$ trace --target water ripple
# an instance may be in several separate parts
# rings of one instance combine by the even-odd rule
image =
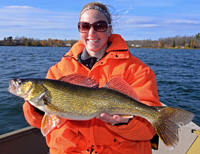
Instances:
[[[26,47],[4,47],[0,46],[0,69],[1,73],[0,84],[0,110],[4,112],[0,112],[0,122],[1,126],[0,130],[0,134],[6,133],[15,130],[28,126],[23,114],[22,107],[24,100],[7,92],[8,83],[10,79],[19,77],[30,78],[45,78],[48,68],[53,65],[60,60],[63,55],[70,49],[68,48],[60,48]]]

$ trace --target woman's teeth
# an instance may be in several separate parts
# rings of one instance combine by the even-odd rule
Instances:
[[[92,40],[88,39],[89,42],[98,42],[100,40],[98,39]]]

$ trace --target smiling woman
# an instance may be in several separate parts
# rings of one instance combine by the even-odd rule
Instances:
[[[108,20],[104,14],[99,11],[94,9],[89,9],[91,10],[88,10],[82,14],[80,19],[80,23],[86,23],[93,24],[93,25],[88,27],[88,31],[86,32],[84,32],[80,31],[81,40],[83,44],[84,44],[89,55],[89,56],[98,58],[98,59],[102,58],[107,48],[107,46],[108,38],[110,37],[112,29],[112,26],[107,27],[108,23]],[[99,27],[98,29],[103,28],[104,28],[103,31],[96,31],[98,30],[94,28],[98,26]]]
[[[161,106],[158,96],[155,75],[153,71],[145,64],[137,58],[131,55],[127,46],[123,38],[117,34],[112,34],[112,18],[107,7],[103,4],[98,2],[86,4],[81,11],[78,25],[78,29],[80,33],[80,39],[65,55],[60,62],[50,68],[45,78],[57,80],[64,76],[72,74],[78,74],[93,79],[98,82],[99,88],[106,87],[112,89],[116,89],[128,95],[126,85],[128,85],[134,94],[135,98],[139,98],[141,102],[149,106]],[[88,120],[80,121],[65,119],[62,124],[47,133],[46,137],[47,145],[49,146],[51,154],[72,153],[98,153],[119,154],[123,153],[130,154],[152,154],[150,139],[155,135],[155,131],[151,124],[146,120],[142,118],[129,116],[123,116],[115,114],[110,116],[108,113],[101,113],[96,117]],[[44,114],[26,101],[23,107],[25,117],[29,124],[38,128],[41,128],[41,123]],[[118,81],[111,86],[104,86],[115,77],[120,77],[125,80],[123,83]],[[94,94],[93,97],[89,97],[88,102],[96,96]],[[73,99],[77,101],[77,96],[73,96]],[[99,99],[97,99],[96,103],[99,103]],[[46,122],[51,124],[51,120]],[[89,106],[92,110],[93,106]],[[74,80],[79,81],[79,79]]]

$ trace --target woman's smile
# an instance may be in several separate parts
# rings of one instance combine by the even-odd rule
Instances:
[[[91,43],[95,43],[99,42],[100,39],[95,39],[97,38],[92,39],[94,38],[90,38],[86,40]]]

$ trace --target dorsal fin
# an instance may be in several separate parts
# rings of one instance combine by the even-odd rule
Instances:
[[[59,79],[61,81],[67,82],[73,84],[87,87],[94,88],[98,88],[99,84],[98,82],[88,77],[82,76],[84,75],[76,74],[69,74],[71,75],[64,76]]]
[[[138,96],[131,86],[130,86],[128,82],[123,79],[122,77],[118,76],[113,78],[103,86],[106,88],[112,89],[118,91],[127,95],[138,101],[139,101],[139,97]]]

